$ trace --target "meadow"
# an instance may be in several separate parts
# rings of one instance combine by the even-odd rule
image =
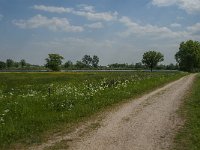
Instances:
[[[185,75],[185,73],[179,72],[152,72],[154,73],[146,72],[101,72],[69,73],[50,73],[0,73],[0,149],[5,148],[14,143],[22,143],[26,145],[42,142],[42,135],[47,132],[51,131],[55,129],[58,130],[63,125],[65,125],[79,122],[100,111],[119,102],[128,100],[152,90],[169,82],[177,79]]]

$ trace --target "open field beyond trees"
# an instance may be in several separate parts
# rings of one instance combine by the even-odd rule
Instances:
[[[112,104],[138,96],[165,84],[166,83],[177,79],[185,75],[187,73],[177,72],[156,72],[152,73],[148,72],[95,72],[86,73],[1,73],[0,78],[0,148],[5,148],[14,143],[32,144],[41,142],[43,133],[59,130],[62,124],[64,125],[78,122],[105,108],[112,105]]]

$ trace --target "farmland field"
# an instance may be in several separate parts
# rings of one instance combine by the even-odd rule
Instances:
[[[20,143],[29,144],[41,142],[42,138],[41,139],[42,134],[53,129],[57,129],[62,125],[79,122],[84,118],[88,117],[97,112],[115,103],[135,97],[155,88],[163,85],[168,82],[175,80],[185,75],[185,73],[179,72],[158,72],[154,73],[144,72],[91,72],[78,73],[0,73],[0,148],[4,148],[13,143]]]

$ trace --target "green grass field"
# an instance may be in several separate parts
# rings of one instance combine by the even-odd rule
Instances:
[[[191,92],[187,97],[185,100],[183,107],[181,109],[181,113],[182,117],[186,120],[185,125],[180,130],[175,139],[175,145],[174,149],[179,150],[200,150],[200,75],[199,73],[194,83],[193,88]]]
[[[177,72],[159,72],[155,73],[141,72],[104,72],[98,73],[93,72],[91,73],[0,73],[0,148],[7,148],[9,145],[17,143],[22,143],[26,145],[34,143],[38,143],[42,141],[42,135],[47,132],[57,129],[63,125],[80,122],[80,121],[105,108],[113,104],[133,98],[146,92],[152,90],[169,82],[177,79],[185,75],[185,73]]]

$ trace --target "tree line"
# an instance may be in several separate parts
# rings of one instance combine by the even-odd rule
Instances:
[[[65,65],[62,65],[62,61],[64,58],[64,57],[58,54],[48,54],[48,58],[45,59],[46,61],[45,67],[50,69],[54,71],[60,71],[62,68],[67,69],[84,69],[82,68],[89,69],[95,69],[93,68],[97,69],[98,68],[99,58],[99,57],[95,55],[91,57],[90,55],[84,55],[81,61],[77,61],[74,65],[72,61],[68,61],[63,64]]]
[[[7,59],[4,63],[4,61],[0,61],[0,70],[8,69],[9,70],[25,69],[38,68],[38,69],[41,68],[39,65],[33,65],[29,63],[27,63],[25,59],[20,60],[19,62],[17,61],[15,61],[11,59]]]
[[[99,57],[96,55],[91,56],[89,55],[84,55],[82,59],[74,63],[71,61],[66,61],[64,64],[63,61],[64,57],[58,54],[48,54],[48,58],[45,59],[46,63],[44,66],[34,65],[27,63],[23,58],[22,60],[18,62],[14,61],[11,59],[7,59],[6,62],[0,61],[0,70],[7,69],[47,69],[54,71],[59,71],[62,69],[69,69],[67,70],[74,69],[120,69],[145,69],[149,68],[152,72],[153,69],[174,70],[179,70],[191,72],[199,72],[200,70],[200,42],[191,40],[187,40],[189,41],[182,42],[179,47],[179,51],[175,54],[175,58],[178,64],[162,65],[163,64],[157,65],[164,60],[164,55],[157,51],[153,50],[148,51],[144,53],[141,62],[139,62],[135,64],[126,64],[128,63],[120,64],[118,63],[110,64],[107,66],[99,66]]]

